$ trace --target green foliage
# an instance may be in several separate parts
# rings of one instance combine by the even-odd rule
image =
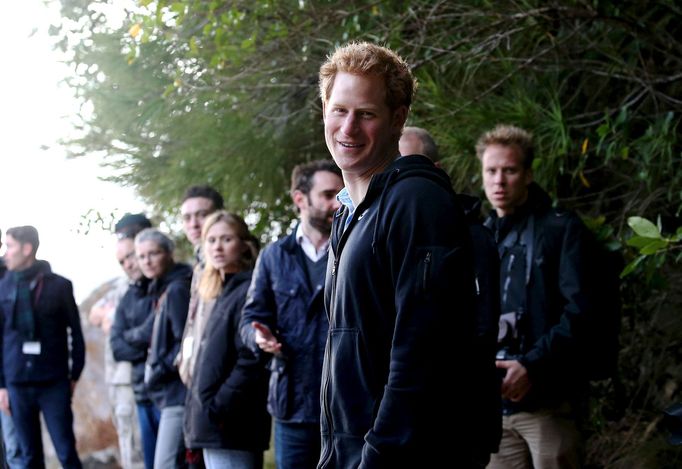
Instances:
[[[75,76],[68,81],[83,102],[79,137],[63,142],[75,157],[103,154],[116,182],[133,187],[154,209],[156,218],[174,228],[180,196],[189,184],[210,183],[222,192],[230,209],[242,212],[265,242],[287,229],[293,217],[287,191],[289,171],[299,162],[328,157],[323,137],[317,78],[318,66],[335,46],[351,40],[366,40],[389,45],[411,64],[420,84],[408,124],[427,128],[439,144],[444,166],[458,191],[478,192],[481,184],[474,146],[478,136],[498,123],[512,123],[533,131],[536,144],[535,179],[565,205],[577,210],[608,248],[622,251],[629,263],[623,272],[624,317],[623,388],[635,407],[626,410],[620,425],[645,435],[641,441],[621,430],[612,430],[629,445],[609,444],[607,425],[599,425],[603,442],[617,454],[592,453],[594,464],[636,463],[632,452],[652,433],[641,421],[678,394],[675,389],[659,399],[641,396],[671,373],[661,360],[644,360],[679,339],[672,313],[682,302],[678,295],[680,276],[676,274],[682,232],[669,229],[681,225],[682,204],[682,151],[678,137],[682,115],[682,12],[674,0],[653,2],[583,1],[415,1],[203,0],[139,0],[129,4],[123,25],[108,24],[106,10],[121,4],[112,0],[61,0],[64,21],[54,31],[62,48],[70,53]],[[654,458],[647,463],[664,464]]]
[[[104,152],[118,172],[115,180],[133,186],[163,214],[172,215],[182,187],[200,181],[218,185],[234,210],[255,210],[268,219],[268,207],[285,195],[288,174],[295,163],[328,156],[322,137],[321,115],[316,81],[319,64],[335,45],[353,39],[372,40],[396,48],[412,65],[420,84],[410,123],[428,128],[440,143],[445,166],[458,190],[476,192],[481,182],[472,149],[477,136],[497,122],[510,122],[533,130],[538,144],[535,179],[566,202],[593,215],[607,214],[609,222],[624,218],[625,211],[678,213],[682,204],[679,173],[670,169],[678,163],[679,81],[674,75],[680,68],[677,11],[672,2],[660,2],[657,6],[619,5],[609,2],[515,3],[402,1],[386,2],[351,1],[341,6],[335,2],[277,1],[139,1],[119,30],[107,30],[95,12],[84,23],[83,14],[108,1],[91,0],[87,11],[64,0],[64,15],[79,20],[76,26],[62,25],[65,38],[89,28],[102,33],[88,36],[73,48],[79,79],[72,82],[95,114],[83,118],[84,137],[76,142],[77,153]],[[648,206],[629,207],[637,199]],[[628,194],[614,193],[626,186]]]
[[[675,264],[682,259],[682,253],[678,251],[682,248],[682,227],[677,228],[676,232],[672,235],[668,236],[663,236],[660,218],[657,225],[645,218],[635,216],[628,218],[628,224],[634,233],[627,241],[627,245],[633,248],[637,251],[638,255],[626,266],[621,274],[621,279],[632,273],[639,267],[644,264],[648,265],[647,272],[647,278],[650,278],[654,271],[662,266],[668,256],[673,256]]]

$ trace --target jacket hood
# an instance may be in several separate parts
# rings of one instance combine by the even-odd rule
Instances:
[[[249,269],[235,273],[228,281],[224,286],[220,296],[227,296],[233,290],[243,283],[250,282],[252,276],[253,270]]]
[[[465,215],[466,220],[470,223],[475,222],[480,220],[482,207],[482,199],[478,197],[472,195],[466,194],[457,194],[456,196],[457,200]]]
[[[404,179],[414,177],[426,178],[436,183],[455,197],[449,176],[441,169],[436,167],[429,158],[419,155],[397,157],[383,172],[373,175],[364,199],[358,206],[358,210],[373,203],[377,199],[379,200],[377,209],[379,213],[383,212],[383,207],[389,188]],[[332,234],[332,244],[336,246],[343,232],[343,227],[340,222]],[[376,247],[379,225],[375,220],[372,242],[372,249],[374,253]],[[345,209],[342,205],[337,216],[342,214]]]
[[[431,180],[437,183],[450,192],[454,194],[449,176],[441,169],[436,167],[430,159],[424,156],[418,155],[406,156],[400,157],[393,161],[384,171],[373,176],[363,203],[369,203],[379,196],[380,198],[390,186],[403,179],[411,177],[423,177]]]
[[[150,292],[160,292],[164,290],[167,285],[176,281],[191,281],[193,270],[189,265],[182,263],[175,263],[169,272],[168,272],[161,278],[151,281],[148,288]]]

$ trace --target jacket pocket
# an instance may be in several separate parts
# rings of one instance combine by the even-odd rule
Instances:
[[[462,280],[460,272],[467,271],[461,267],[467,263],[473,266],[470,259],[464,258],[462,249],[458,247],[432,246],[417,247],[417,276],[415,280],[416,294],[429,298],[432,294],[441,295],[445,292],[452,292],[453,285],[449,282]],[[473,283],[471,286],[473,291]]]
[[[275,418],[285,420],[288,418],[290,412],[291,388],[291,380],[287,368],[286,360],[278,357],[273,357],[269,363],[270,374],[267,404],[267,411]]]
[[[331,349],[330,373],[331,377],[329,401],[333,432],[357,436],[363,436],[372,425],[374,404],[378,396],[372,392],[370,381],[374,376],[369,370],[361,348],[359,332],[357,328],[337,328],[330,331],[329,337]]]
[[[296,337],[300,332],[302,322],[299,318],[298,313],[305,309],[305,304],[302,300],[304,293],[299,285],[291,281],[280,281],[275,285],[273,285],[273,291],[277,308],[277,329],[287,335]]]
[[[168,375],[163,368],[161,364],[146,362],[144,370],[144,383],[147,389],[153,391],[163,389],[164,384],[170,381]]]

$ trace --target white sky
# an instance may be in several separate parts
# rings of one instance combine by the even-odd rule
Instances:
[[[49,261],[54,272],[73,280],[76,299],[79,303],[97,286],[122,273],[114,257],[114,236],[95,227],[88,235],[78,233],[81,217],[93,208],[103,214],[114,213],[118,219],[123,213],[144,211],[144,205],[136,199],[132,189],[119,187],[97,179],[107,174],[94,158],[66,159],[63,150],[54,142],[70,132],[69,115],[75,112],[76,105],[68,88],[58,83],[69,71],[52,49],[47,32],[50,20],[56,16],[53,8],[51,12],[41,0],[23,0],[10,3],[0,18],[0,42],[3,52],[3,64],[0,73],[0,225],[4,241],[6,228],[30,223],[38,229],[41,239],[38,257]]]

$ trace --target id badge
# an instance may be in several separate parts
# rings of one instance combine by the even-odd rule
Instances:
[[[183,340],[182,349],[182,355],[183,359],[189,359],[192,357],[193,351],[193,347],[194,337],[187,337]]]
[[[24,354],[31,355],[40,355],[41,351],[41,343],[37,341],[28,341],[23,343],[22,347],[22,351]]]

